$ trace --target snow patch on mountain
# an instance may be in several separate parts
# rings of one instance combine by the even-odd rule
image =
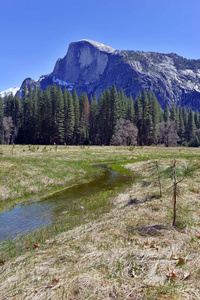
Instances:
[[[13,96],[15,96],[15,95],[18,91],[20,88],[18,87],[13,87],[11,88],[10,88],[4,91],[0,92],[0,97],[5,98],[3,97],[11,95],[12,92]]]
[[[107,52],[111,53],[115,51],[115,49],[111,47],[106,45],[92,40],[87,39],[83,39],[79,41],[82,42],[87,42],[91,44],[97,48],[101,51]]]
[[[62,86],[67,86],[65,87],[69,86],[73,86],[75,84],[73,83],[69,83],[65,81],[59,79],[54,76],[53,75],[53,79],[52,79],[54,83],[55,83]]]
[[[69,83],[65,81],[59,79],[54,76],[53,75],[52,81],[58,85],[60,85],[62,87],[66,87],[67,90],[72,91],[74,87],[74,83]]]

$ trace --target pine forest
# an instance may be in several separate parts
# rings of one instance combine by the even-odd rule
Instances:
[[[174,146],[179,145],[196,147],[200,146],[200,120],[199,111],[194,112],[189,108],[172,105],[170,109],[167,105],[162,109],[154,94],[144,90],[140,92],[134,100],[131,95],[127,97],[122,89],[117,91],[115,85],[105,90],[97,100],[96,95],[89,97],[83,92],[79,97],[74,89],[72,93],[66,89],[62,90],[60,86],[53,85],[48,87],[45,91],[34,89],[27,89],[25,85],[22,97],[10,95],[0,100],[0,140],[2,144],[46,144],[87,145],[153,145]]]

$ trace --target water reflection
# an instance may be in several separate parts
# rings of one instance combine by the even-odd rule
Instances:
[[[117,173],[112,171],[112,169],[102,165],[97,167],[103,169],[103,175],[93,181],[89,183],[82,184],[68,189],[63,192],[53,196],[45,200],[39,202],[22,205],[17,205],[11,210],[6,211],[0,214],[0,240],[3,240],[5,237],[12,238],[12,239],[18,235],[25,234],[31,230],[33,231],[37,229],[42,225],[46,225],[49,224],[62,213],[68,210],[73,203],[75,204],[84,198],[103,190],[109,190],[124,183],[126,177],[122,176]]]

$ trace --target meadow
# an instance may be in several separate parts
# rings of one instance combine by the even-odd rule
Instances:
[[[20,239],[15,243],[10,241],[1,245],[0,264],[0,289],[2,299],[143,299],[200,299],[200,261],[199,257],[200,241],[200,217],[199,213],[200,201],[200,169],[200,148],[189,148],[177,147],[170,148],[158,147],[72,146],[12,146],[2,145],[0,149],[0,205],[1,211],[12,208],[16,204],[43,199],[70,187],[84,182],[88,182],[100,176],[100,170],[91,166],[106,163],[129,179],[124,185],[111,191],[103,191],[81,201],[80,205],[71,211],[63,214],[58,223],[40,230]],[[173,212],[173,179],[169,176],[164,176],[166,169],[173,165],[176,158],[177,171],[186,166],[196,166],[195,172],[184,178],[178,186],[177,201],[177,215],[176,226],[172,226]],[[160,189],[155,164],[156,160],[160,170],[162,189],[162,196],[160,196]]]

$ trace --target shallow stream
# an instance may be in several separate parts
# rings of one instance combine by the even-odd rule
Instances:
[[[34,231],[38,229],[42,225],[44,226],[53,222],[64,212],[70,209],[72,202],[77,203],[82,199],[94,194],[100,191],[107,190],[111,190],[118,186],[120,186],[127,182],[127,177],[115,172],[110,168],[105,165],[97,165],[96,168],[102,169],[103,173],[100,177],[88,183],[81,184],[67,189],[44,200],[38,202],[16,205],[15,207],[0,214],[0,240],[7,238],[15,239],[19,235],[26,234],[30,231]]]

